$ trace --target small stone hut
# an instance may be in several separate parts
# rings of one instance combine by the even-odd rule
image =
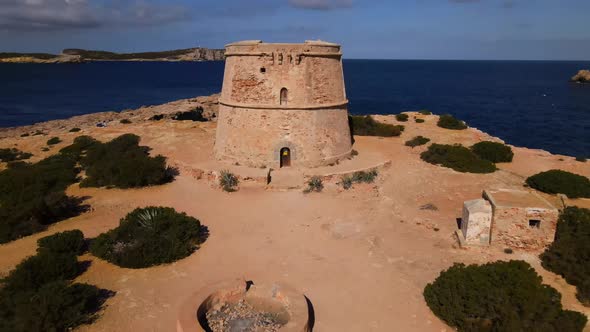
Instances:
[[[348,103],[343,76],[341,45],[320,41],[307,41],[301,44],[286,44],[266,43],[256,40],[232,43],[226,46],[226,59],[223,85],[219,103],[219,112],[214,153],[218,160],[253,167],[317,167],[331,164],[350,156],[352,147],[347,108]]]

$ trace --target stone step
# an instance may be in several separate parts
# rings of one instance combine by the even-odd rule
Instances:
[[[270,171],[270,182],[267,186],[268,189],[279,190],[301,189],[304,184],[304,175],[302,171],[295,168],[286,167],[279,169]]]

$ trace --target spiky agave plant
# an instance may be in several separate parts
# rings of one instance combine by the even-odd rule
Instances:
[[[137,221],[142,227],[149,228],[154,228],[154,223],[157,216],[161,213],[161,209],[156,207],[147,207],[140,211],[137,216]]]
[[[239,182],[238,178],[232,173],[227,170],[222,170],[220,174],[219,183],[223,190],[227,192],[231,192],[236,191],[236,187],[238,186]]]

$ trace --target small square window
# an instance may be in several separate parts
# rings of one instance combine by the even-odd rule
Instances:
[[[261,69],[260,67],[260,72],[262,73],[266,73],[266,68],[262,67]]]
[[[541,221],[539,220],[529,220],[529,226],[532,228],[540,228]]]

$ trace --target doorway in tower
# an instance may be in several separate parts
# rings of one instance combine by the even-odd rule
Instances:
[[[280,166],[281,168],[286,167],[290,167],[291,165],[291,154],[290,149],[285,147],[280,150]]]

